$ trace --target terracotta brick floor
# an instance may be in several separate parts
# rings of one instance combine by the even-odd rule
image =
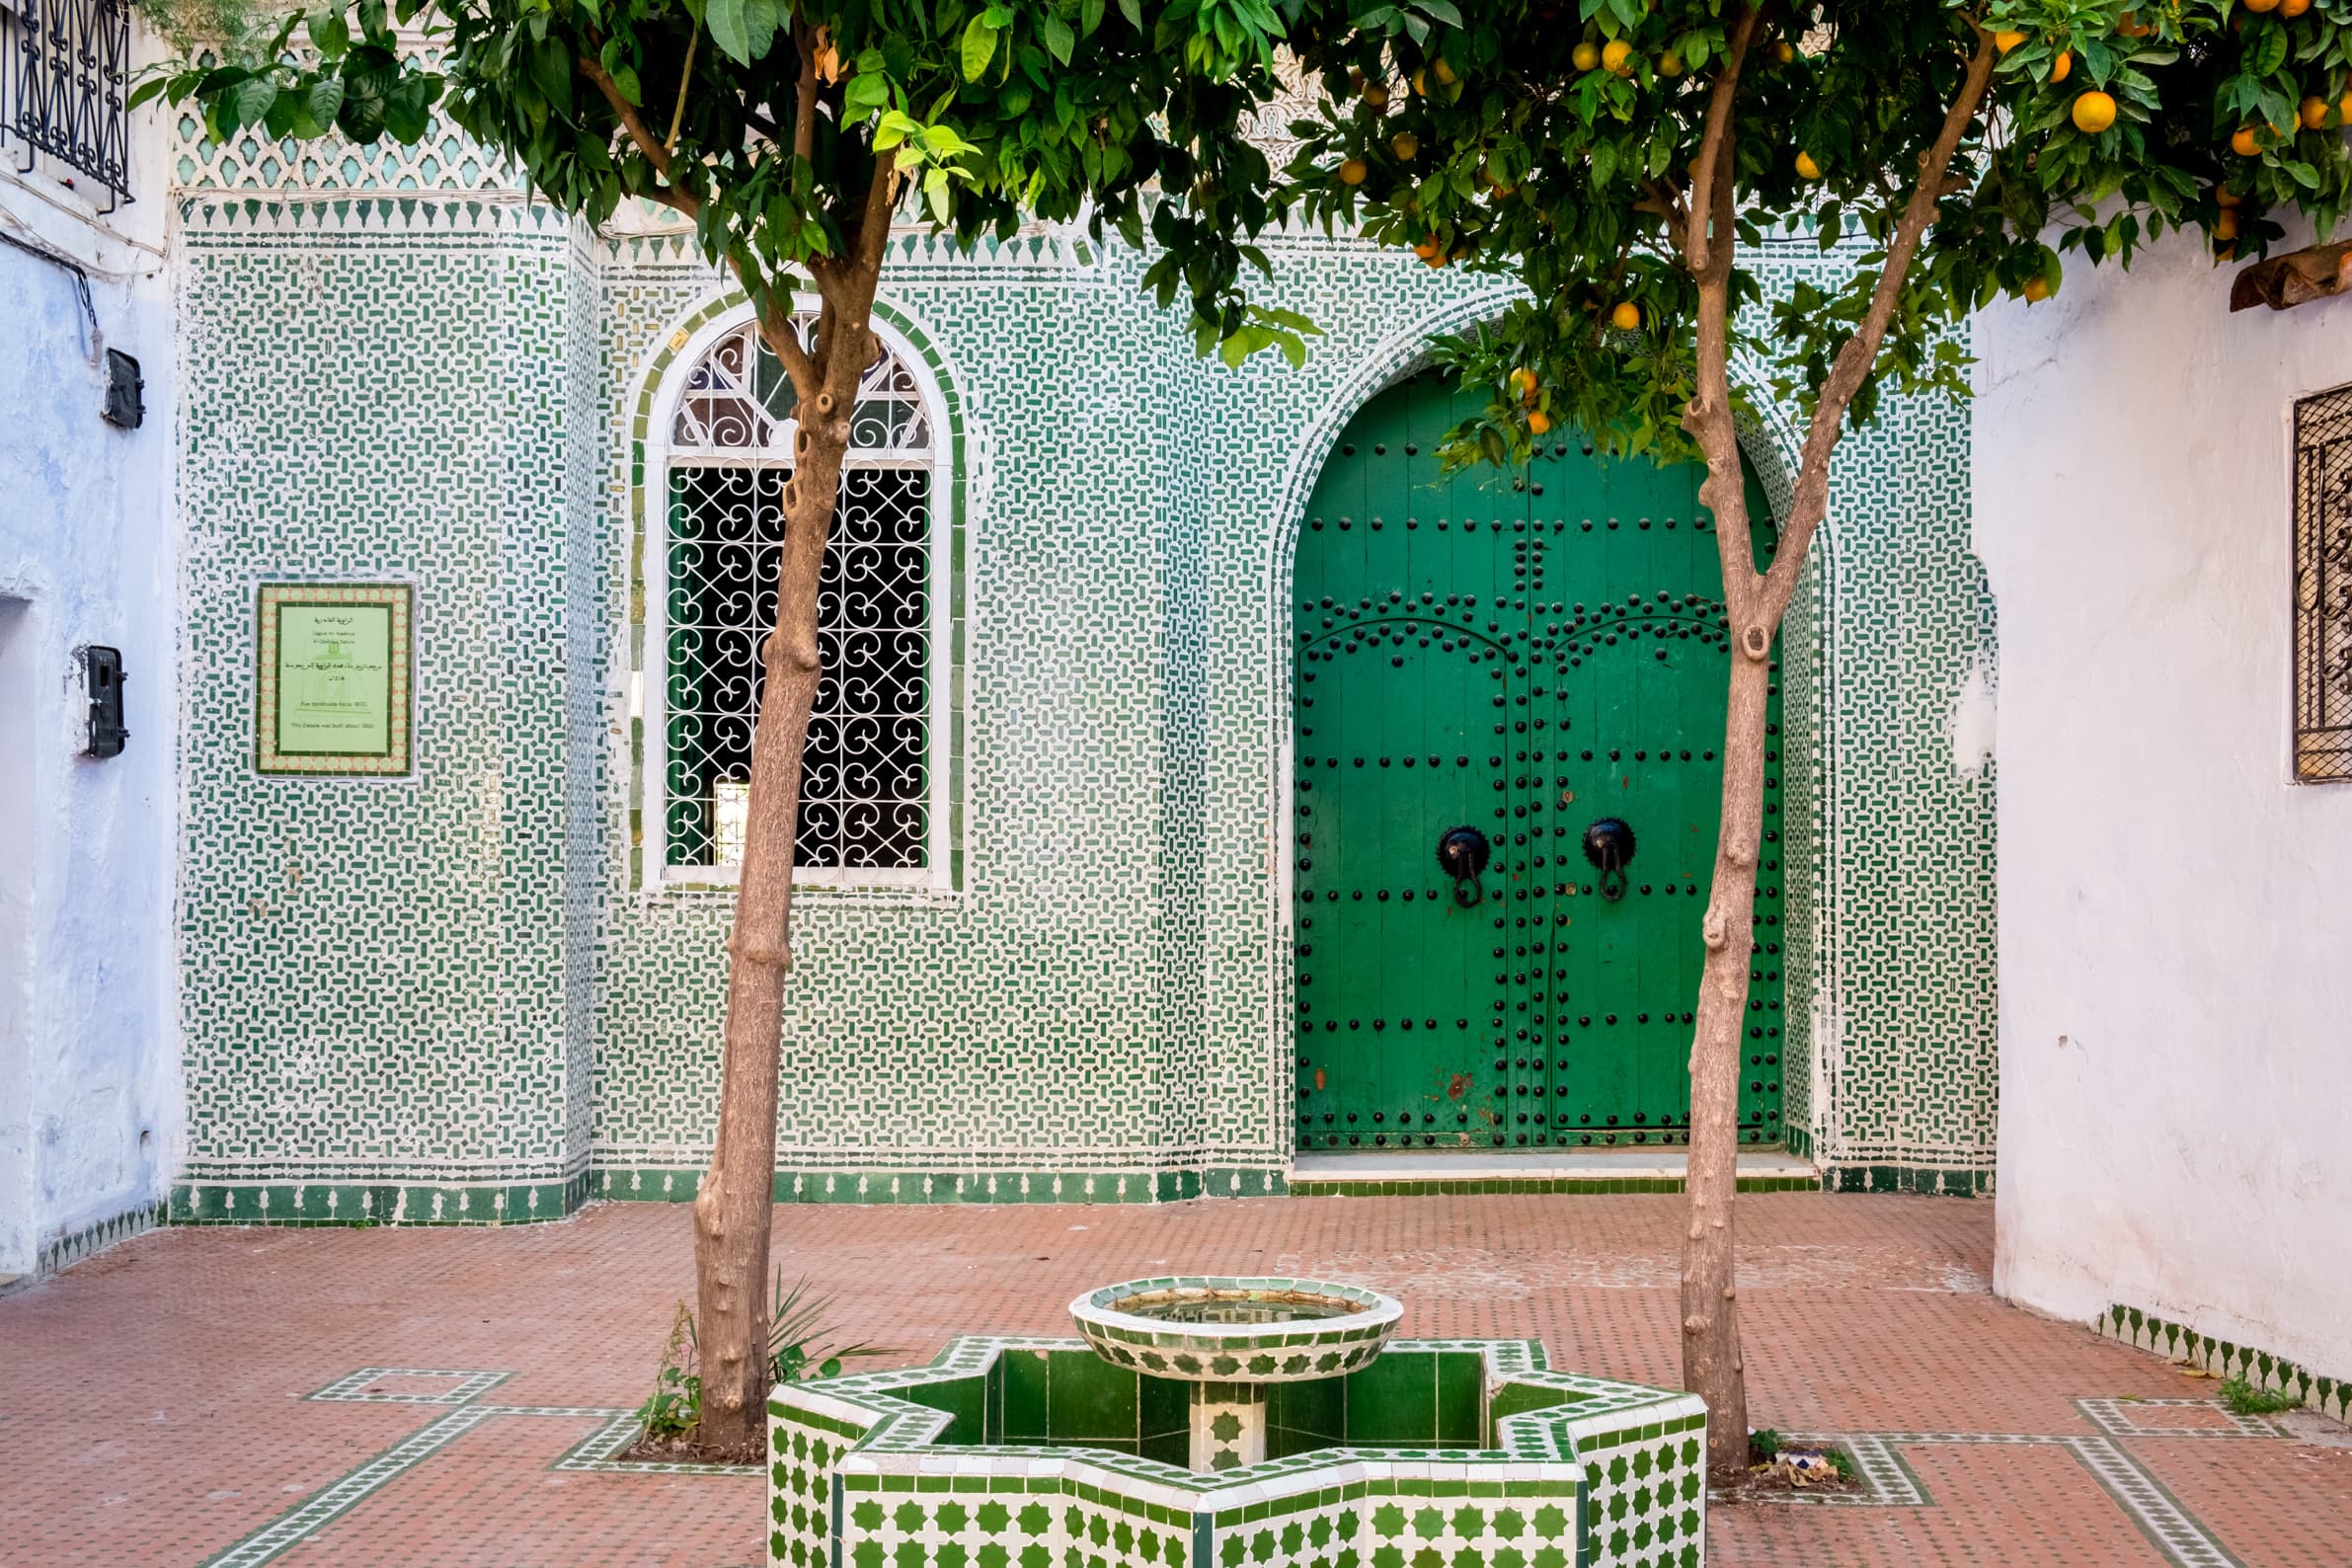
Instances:
[[[677,1297],[690,1290],[690,1244],[681,1208],[614,1204],[559,1224],[499,1230],[172,1229],[135,1239],[50,1282],[0,1298],[0,1564],[280,1564],[293,1565],[752,1565],[762,1557],[763,1497],[754,1478],[551,1469],[603,1423],[595,1413],[641,1400]],[[1922,1564],[2352,1564],[2352,1453],[2262,1437],[2103,1437],[2077,1398],[2210,1398],[2212,1387],[2075,1326],[2036,1318],[1991,1297],[1992,1205],[1949,1199],[1774,1194],[1743,1198],[1743,1289],[1753,1419],[1790,1431],[1936,1434],[1893,1447],[1926,1500],[1898,1506],[1723,1505],[1711,1512],[1711,1561],[1800,1568]],[[776,1211],[779,1259],[831,1294],[842,1325],[923,1361],[957,1331],[1068,1331],[1063,1305],[1083,1288],[1152,1271],[1308,1273],[1372,1284],[1405,1299],[1407,1334],[1541,1337],[1556,1364],[1614,1377],[1674,1382],[1678,1198],[1487,1196],[1217,1201],[1154,1208],[795,1208]],[[369,1367],[510,1373],[468,1403],[326,1402],[302,1398]],[[456,1379],[398,1376],[372,1386],[414,1400],[443,1396]],[[2194,1429],[2216,1420],[2165,1408],[2145,1424]],[[1971,1444],[1975,1435],[2043,1437],[2042,1443]],[[2134,1512],[2120,1493],[2160,1499]]]

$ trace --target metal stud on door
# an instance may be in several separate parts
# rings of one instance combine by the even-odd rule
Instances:
[[[1521,476],[1438,474],[1433,447],[1446,429],[1479,403],[1427,376],[1382,393],[1353,421],[1320,480],[1301,527],[1294,577],[1297,1136],[1301,1149],[1510,1148],[1678,1139],[1686,1116],[1687,1022],[1698,972],[1698,923],[1716,810],[1712,765],[1723,701],[1712,543],[1695,505],[1696,471],[1600,464],[1562,444]],[[1758,1059],[1758,1132],[1777,1137],[1777,931],[1770,965],[1759,964],[1759,1029],[1771,1029],[1772,1073]],[[1587,863],[1580,835],[1601,822],[1603,865]],[[1707,766],[1670,772],[1702,748]]]

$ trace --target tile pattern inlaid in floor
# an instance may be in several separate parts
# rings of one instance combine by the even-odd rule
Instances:
[[[767,1525],[760,1477],[611,1469],[615,1416],[643,1398],[677,1297],[691,1291],[691,1248],[683,1207],[602,1206],[565,1223],[501,1230],[163,1229],[0,1300],[0,1558],[14,1568],[59,1565],[463,1564],[745,1568],[764,1562]],[[1721,1505],[1708,1510],[1712,1563],[1808,1568],[2034,1563],[2309,1565],[2352,1562],[2352,1451],[2294,1443],[2218,1411],[2212,1391],[2143,1353],[2006,1306],[1990,1295],[1992,1206],[1957,1200],[1774,1193],[1742,1198],[1742,1286],[1754,1420],[1785,1431],[1853,1434],[1875,1483],[1865,1502],[1833,1506]],[[1081,1288],[1148,1273],[1210,1270],[1353,1279],[1401,1295],[1411,1336],[1539,1336],[1560,1367],[1642,1382],[1676,1381],[1678,1198],[1489,1196],[1216,1202],[1162,1207],[791,1209],[776,1214],[779,1265],[831,1295],[842,1328],[922,1362],[959,1331],[1068,1332],[1064,1306]]]

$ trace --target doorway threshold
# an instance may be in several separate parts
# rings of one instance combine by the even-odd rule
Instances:
[[[1370,1153],[1311,1153],[1295,1155],[1288,1185],[1293,1196],[1401,1196],[1459,1193],[1607,1193],[1681,1192],[1686,1184],[1686,1156],[1680,1148],[1594,1149],[1582,1147],[1550,1150],[1442,1151],[1436,1150]],[[1738,1155],[1738,1187],[1741,1192],[1815,1191],[1822,1186],[1820,1173],[1811,1162],[1777,1149],[1744,1151]]]

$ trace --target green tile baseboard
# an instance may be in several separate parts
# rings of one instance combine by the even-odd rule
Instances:
[[[1245,1167],[1210,1167],[1191,1169],[931,1171],[915,1169],[822,1170],[783,1168],[775,1172],[773,1201],[780,1204],[975,1204],[1161,1203],[1203,1198],[1282,1196],[1291,1183],[1283,1170]],[[603,1167],[590,1172],[590,1196],[614,1201],[686,1202],[695,1196],[702,1173],[701,1167]]]
[[[2097,1334],[2225,1378],[2240,1377],[2259,1387],[2274,1389],[2299,1397],[2305,1406],[2340,1421],[2352,1421],[2352,1380],[2316,1374],[2296,1363],[2262,1350],[2225,1341],[2134,1306],[2113,1304],[2091,1324]]]
[[[34,1272],[36,1280],[50,1277],[105,1249],[165,1222],[165,1206],[157,1203],[146,1203],[105,1219],[53,1237],[39,1245]]]
[[[538,1222],[562,1218],[577,1211],[590,1194],[586,1172],[563,1180],[467,1185],[395,1182],[189,1182],[175,1185],[168,1202],[168,1224],[390,1225],[485,1225]]]
[[[1507,1194],[1560,1195],[1678,1194],[1686,1189],[1683,1178],[1538,1177],[1435,1177],[1358,1181],[1292,1178],[1288,1188],[1292,1197],[1379,1197]],[[1742,1176],[1736,1184],[1739,1192],[1819,1191],[1822,1184],[1818,1178],[1795,1176]]]
[[[1995,1177],[1992,1169],[1877,1164],[1849,1164],[1825,1167],[1823,1174],[1823,1190],[1842,1193],[1909,1194],[1989,1198],[1995,1194]]]

